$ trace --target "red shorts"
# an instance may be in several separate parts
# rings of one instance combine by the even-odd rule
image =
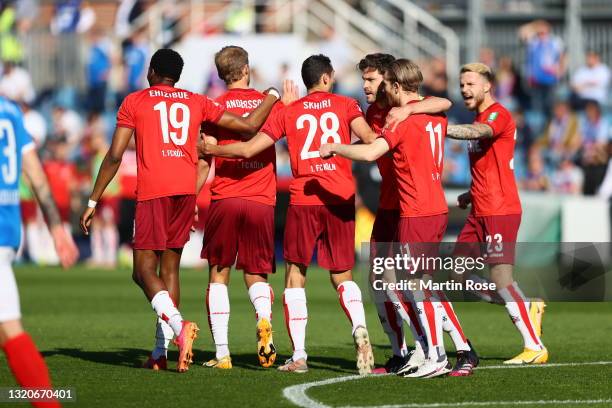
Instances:
[[[195,195],[176,195],[178,196],[162,197],[136,202],[133,245],[135,250],[159,250],[183,248],[189,239],[190,228],[193,224],[196,201]]]
[[[402,251],[408,250],[411,257],[417,257],[432,258],[429,265],[434,265],[433,259],[439,257],[439,245],[445,234],[448,222],[448,214],[438,214],[438,215],[415,217],[400,217],[398,236]],[[435,269],[426,266],[412,273],[432,273]]]
[[[392,243],[398,242],[398,236],[400,217],[400,213],[398,209],[385,209],[379,208],[377,211],[371,234],[370,245],[370,254],[371,258],[379,256],[392,256],[393,247]]]
[[[203,248],[201,252],[201,257],[208,260],[210,266],[217,265],[221,267],[228,267],[236,264],[236,268],[249,273],[273,273],[275,269],[274,248],[274,206],[239,198],[227,198],[219,200],[212,201],[208,211],[208,216],[206,221]]]
[[[491,264],[514,264],[515,246],[520,225],[521,219],[521,214],[490,216],[476,216],[470,212],[467,218],[464,226],[457,239],[457,245],[454,252],[454,256],[482,256],[486,258],[486,263]]]
[[[284,256],[287,262],[309,266],[316,244],[319,266],[332,271],[343,271],[350,270],[354,266],[355,246],[355,209],[354,204],[348,205],[290,205],[287,212],[284,241]]]

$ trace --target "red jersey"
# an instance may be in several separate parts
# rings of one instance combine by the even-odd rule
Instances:
[[[275,205],[276,197],[276,154],[274,145],[255,156],[249,159],[226,159],[219,157],[215,157],[215,177],[211,186],[211,192],[212,200],[238,197],[270,205]],[[242,116],[246,116],[258,106],[266,96],[262,93],[253,89],[231,89],[215,100],[230,112]],[[241,135],[212,125],[205,129],[205,133],[216,137],[220,146],[244,141]],[[275,104],[275,109],[281,108],[282,104]]]
[[[350,123],[363,114],[357,102],[352,98],[325,92],[314,92],[285,107],[269,118],[262,131],[276,141],[286,135],[293,177],[290,186],[290,203],[294,205],[331,205],[350,204],[354,202],[355,189],[350,160],[337,156],[327,159],[321,159],[319,152],[320,145],[327,143],[337,143],[350,144],[351,134]]]
[[[514,174],[514,166],[513,157],[516,138],[516,127],[509,111],[500,104],[496,102],[477,116],[474,123],[483,123],[489,125],[493,130],[493,136],[489,138],[470,141],[468,145],[472,179],[471,189],[472,203],[472,210],[476,216],[486,216],[520,214],[522,211]]]
[[[196,147],[200,136],[200,127],[202,122],[217,123],[225,111],[219,104],[204,96],[166,85],[156,85],[149,88],[129,94],[124,100],[117,115],[117,127],[133,128],[135,132],[137,163],[137,200],[141,201],[166,196],[195,194],[198,156]]]
[[[400,217],[418,217],[429,216],[448,213],[448,209],[441,180],[444,156],[444,143],[447,127],[447,117],[442,114],[419,114],[410,116],[405,120],[398,124],[394,131],[386,129],[381,136],[388,142],[393,158],[394,172],[396,177],[399,195]]]
[[[381,176],[379,208],[386,209],[399,209],[399,200],[397,183],[393,168],[393,160],[392,153],[390,152],[380,157],[376,162]],[[366,120],[374,132],[380,134],[385,125],[386,116],[392,107],[381,108],[375,102],[368,107],[366,114]]]

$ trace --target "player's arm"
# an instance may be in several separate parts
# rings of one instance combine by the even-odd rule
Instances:
[[[110,147],[102,162],[95,182],[94,187],[89,199],[94,202],[98,202],[106,188],[116,174],[120,166],[123,155],[129,143],[133,133],[133,129],[125,127],[117,127],[113,136],[112,142]],[[90,234],[88,230],[95,212],[95,204],[93,209],[89,205],[84,211],[80,219],[80,224],[81,228],[86,235]]]
[[[457,198],[457,206],[462,209],[466,209],[471,203],[472,201],[471,192],[469,191],[459,195]]]
[[[360,161],[371,162],[376,160],[389,151],[390,147],[386,140],[383,138],[379,138],[369,145],[363,144],[356,144],[350,145],[333,143],[331,144],[323,144],[320,149],[320,156],[323,158],[330,158],[335,154],[349,159],[355,161]]]
[[[373,131],[366,121],[361,115],[352,120],[350,124],[351,131],[360,141],[366,144],[371,144],[377,139],[379,135]]]
[[[274,144],[274,140],[265,133],[259,132],[257,135],[247,142],[243,142],[227,144],[222,146],[206,143],[199,148],[199,157],[202,158],[208,155],[234,159],[243,158],[250,158],[258,154]]]
[[[209,155],[199,157],[198,164],[197,176],[196,189],[197,194],[199,194],[207,179],[209,174],[212,163],[213,156]],[[203,149],[205,144],[217,145],[217,139],[213,137],[202,134],[201,142],[198,146],[198,150]]]
[[[274,105],[280,98],[279,92],[275,90],[273,91],[269,91],[259,106],[246,117],[242,117],[228,111],[224,112],[217,124],[220,127],[239,133],[250,136],[255,136],[269,115]]]
[[[71,235],[64,230],[60,216],[49,186],[48,181],[43,169],[40,161],[34,149],[30,149],[23,154],[23,171],[34,193],[49,228],[61,265],[65,268],[73,265],[78,259],[79,253]]]
[[[416,114],[434,114],[446,112],[452,107],[452,102],[446,98],[434,97],[428,97],[418,102],[411,103],[401,107],[395,107],[390,110],[386,118],[386,126],[394,130],[397,124],[408,118],[410,116]]]
[[[447,132],[446,136],[453,139],[462,140],[472,140],[476,139],[489,138],[493,137],[493,131],[492,127],[486,124],[480,123],[475,124],[449,125],[447,128]]]

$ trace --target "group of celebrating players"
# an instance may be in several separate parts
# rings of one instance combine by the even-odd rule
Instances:
[[[442,291],[425,290],[376,293],[378,315],[393,348],[393,355],[382,368],[375,369],[360,288],[353,280],[355,215],[355,190],[351,160],[377,161],[382,178],[380,202],[372,234],[373,256],[377,243],[399,242],[419,251],[419,243],[440,243],[446,230],[448,209],[441,182],[445,136],[469,141],[472,178],[472,189],[458,198],[459,207],[473,206],[457,242],[461,243],[486,243],[491,279],[499,290],[478,293],[488,302],[504,304],[524,340],[524,350],[506,364],[545,363],[549,354],[540,339],[543,301],[528,302],[512,278],[514,248],[522,212],[511,163],[517,131],[508,111],[490,97],[494,77],[489,67],[478,63],[463,65],[461,72],[461,91],[467,108],[478,113],[474,124],[448,126],[444,112],[452,103],[442,98],[422,98],[418,91],[423,78],[416,63],[386,54],[369,54],[359,64],[369,108],[365,118],[356,100],[332,93],[335,71],[325,55],[312,55],[302,63],[301,75],[308,94],[300,99],[294,82],[284,81],[282,95],[272,88],[263,93],[249,88],[250,72],[247,51],[232,45],[215,54],[215,67],[229,90],[215,101],[175,87],[184,65],[181,56],[170,48],[156,51],[151,60],[148,76],[150,88],[128,95],[120,108],[112,144],[101,168],[80,225],[86,231],[105,188],[116,172],[131,137],[135,133],[138,163],[138,199],[135,218],[133,280],[142,288],[158,317],[155,348],[144,366],[151,369],[166,369],[168,345],[173,338],[179,349],[178,371],[187,371],[193,358],[192,345],[199,329],[195,323],[183,319],[178,307],[180,296],[178,273],[181,251],[189,237],[196,197],[206,180],[214,157],[215,176],[211,186],[212,200],[205,228],[202,256],[209,264],[209,283],[206,296],[209,323],[217,354],[203,365],[220,369],[232,368],[228,337],[230,307],[227,286],[232,265],[242,270],[249,297],[256,312],[257,354],[261,367],[271,367],[277,356],[272,336],[271,313],[274,296],[267,275],[274,272],[274,208],[276,196],[275,143],[286,136],[293,176],[285,226],[284,251],[286,270],[283,300],[287,330],[293,346],[293,356],[277,369],[288,372],[308,371],[305,341],[308,314],[305,288],[307,271],[316,247],[319,266],[328,270],[341,305],[351,324],[359,373],[392,372],[408,377],[431,378],[449,373],[454,376],[471,375],[479,358],[467,339],[452,306]],[[454,367],[448,362],[443,343],[443,330],[449,333],[458,354]],[[412,330],[416,347],[408,349],[404,339],[404,321]],[[423,270],[417,275],[420,280],[431,279],[432,271]]]
[[[452,105],[447,99],[419,96],[422,74],[414,62],[379,53],[366,55],[358,64],[369,109],[364,116],[356,100],[332,93],[335,71],[325,55],[312,55],[302,63],[301,75],[308,94],[300,99],[296,84],[285,80],[282,95],[273,87],[262,93],[249,87],[250,73],[247,51],[232,45],[214,55],[219,76],[227,85],[228,91],[216,100],[175,87],[184,66],[181,56],[172,49],[160,49],[152,56],[147,76],[150,87],[126,96],[120,108],[112,144],[102,164],[86,209],[81,216],[81,226],[86,234],[104,190],[115,175],[132,136],[136,143],[138,172],[134,240],[134,281],[141,287],[157,316],[155,346],[144,367],[156,370],[167,369],[167,349],[172,339],[179,349],[178,372],[186,372],[193,361],[193,343],[200,328],[193,322],[184,320],[178,308],[180,300],[179,269],[181,253],[193,225],[196,196],[206,181],[214,157],[215,176],[211,186],[212,199],[206,223],[202,254],[209,264],[209,283],[206,294],[209,323],[217,355],[203,365],[219,369],[232,369],[228,335],[230,309],[227,286],[232,265],[243,271],[248,294],[256,313],[257,354],[261,367],[271,367],[276,359],[271,320],[274,295],[267,276],[274,271],[274,209],[276,197],[275,142],[286,136],[293,176],[285,226],[284,251],[286,270],[283,298],[286,325],[293,348],[292,356],[278,370],[302,373],[308,370],[305,339],[308,316],[305,286],[308,267],[316,247],[319,266],[329,271],[332,284],[351,325],[359,374],[394,372],[405,377],[468,376],[478,364],[478,356],[467,339],[452,306],[442,291],[387,291],[375,293],[378,316],[394,352],[384,366],[375,369],[360,288],[353,280],[355,223],[355,189],[351,160],[376,161],[382,178],[379,205],[371,237],[372,256],[377,256],[378,243],[405,243],[415,253],[425,243],[440,243],[446,231],[448,209],[441,181],[445,136],[468,141],[472,180],[470,191],[457,197],[459,207],[473,206],[457,241],[479,251],[483,242],[491,280],[498,290],[477,292],[483,300],[504,305],[524,341],[524,350],[506,364],[540,364],[548,361],[548,353],[540,338],[544,302],[527,300],[513,279],[514,249],[521,217],[521,206],[513,172],[513,153],[517,130],[509,112],[492,98],[493,72],[485,64],[473,63],[461,67],[461,91],[466,107],[477,114],[474,124],[448,125],[444,112]],[[3,285],[0,339],[19,382],[30,386],[50,384],[42,358],[25,374],[21,355],[40,356],[21,327],[18,298],[10,263],[19,235],[17,231],[8,242],[0,241],[3,275],[11,285]],[[27,169],[51,228],[63,266],[74,264],[78,254],[71,238],[59,226],[56,209],[24,131],[19,131],[13,146],[18,158],[13,167]],[[0,112],[18,131],[23,126],[15,106],[3,99]],[[449,364],[443,344],[443,331],[449,333],[457,353],[456,365]],[[414,348],[407,347],[403,329],[406,322],[414,338]],[[427,281],[435,271],[421,270],[414,278]],[[3,166],[3,182],[13,189],[14,179],[8,180]],[[0,220],[13,226],[15,217],[6,216]],[[486,282],[484,277],[471,276],[473,280]]]

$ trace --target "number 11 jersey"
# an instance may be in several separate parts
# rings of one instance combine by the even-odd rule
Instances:
[[[137,164],[137,202],[161,197],[196,194],[196,184],[198,155],[196,146],[200,137],[200,129],[202,122],[217,123],[225,111],[222,106],[205,96],[166,85],[156,85],[149,88],[129,94],[124,100],[117,114],[117,126],[133,129],[135,133]]]
[[[327,143],[335,143],[350,144],[351,138],[350,122],[363,115],[358,103],[351,98],[326,92],[313,92],[278,111],[269,118],[262,130],[276,142],[286,135],[292,171],[294,178],[290,185],[290,204],[295,205],[341,205],[354,203],[355,184],[353,179],[350,160],[336,156],[329,159],[321,159],[319,152],[320,145]]]

